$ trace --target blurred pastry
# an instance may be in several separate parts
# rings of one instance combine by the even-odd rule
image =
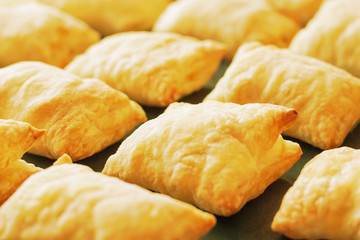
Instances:
[[[156,31],[165,31],[174,32],[195,37],[201,39],[213,39],[227,44],[230,50],[227,55],[227,59],[232,59],[238,47],[245,42],[252,41],[258,41],[267,44],[274,44],[283,47],[287,47],[293,37],[300,28],[300,25],[293,20],[279,13],[264,1],[234,0],[181,0],[173,3],[164,11],[155,24],[153,29]]]
[[[224,102],[233,102],[241,104],[250,103],[271,103],[293,108],[299,113],[299,120],[289,129],[283,134],[299,139],[322,149],[330,149],[341,145],[349,132],[360,117],[360,80],[343,70],[316,59],[294,53],[286,49],[280,49],[274,46],[265,46],[258,43],[248,43],[240,48],[235,58],[212,92],[204,100],[216,100]]]
[[[160,194],[153,193],[139,187],[102,174],[93,172],[89,167],[75,164],[65,164],[51,167],[30,177],[0,209],[0,239],[21,239],[25,240],[40,239],[46,239],[61,240],[65,239],[78,240],[111,240],[115,239],[130,240],[175,240],[182,239],[193,240],[198,239],[207,233],[215,224],[216,220],[213,215],[201,211],[190,205]]]
[[[356,76],[360,77],[360,44],[360,1],[356,0],[326,0],[318,12],[305,28],[295,36],[290,46],[290,49],[298,53],[314,57],[330,63],[346,70]]]
[[[0,205],[8,199],[22,183],[27,178],[31,175],[41,170],[40,169],[20,159],[24,154],[33,144],[36,140],[44,134],[44,130],[40,130],[33,127],[27,123],[11,120],[6,120],[0,119]]]
[[[268,104],[254,104],[242,105],[210,101],[195,105],[183,103],[174,103],[160,116],[143,124],[121,144],[117,152],[107,160],[103,173],[110,175],[171,196],[186,202],[191,203],[202,209],[218,215],[228,216],[236,213],[250,200],[257,197],[273,182],[282,176],[300,157],[302,153],[299,145],[293,142],[284,140],[279,133],[290,127],[295,121],[297,117],[295,110],[280,106]]]
[[[225,45],[212,41],[200,41],[193,38],[181,36],[177,34],[171,33],[137,32],[132,32],[112,35],[104,39],[90,48],[83,54],[75,58],[65,69],[84,78],[93,77],[100,79],[114,88],[124,92],[131,99],[141,104],[151,106],[166,106],[182,97],[202,88],[217,69],[226,51]]]
[[[0,5],[0,68],[13,63],[25,60],[35,60],[44,62],[55,66],[64,67],[76,55],[83,52],[91,45],[98,41],[100,37],[98,33],[83,22],[53,7],[34,2],[30,2],[9,0],[1,0]]]
[[[275,216],[272,225],[273,230],[293,239],[331,239],[354,240],[360,238],[360,220],[359,216],[360,206],[360,150],[356,150],[348,147],[341,148],[325,151],[318,155],[307,163],[292,187],[287,192],[284,197],[279,210]]]
[[[146,30],[150,30],[156,20],[172,0],[124,0],[90,0],[92,1],[84,0],[27,0],[30,1],[35,1],[48,4],[58,8],[88,23],[92,27],[104,35],[108,35],[119,32],[127,31]]]
[[[38,128],[47,129],[46,134],[38,140],[28,152],[55,159],[66,153],[75,161],[85,158],[118,141],[128,133],[137,125],[146,120],[145,113],[139,105],[132,101],[124,94],[111,88],[101,81],[94,79],[82,79],[61,69],[39,62],[22,62],[0,69],[0,101],[2,105],[0,109],[0,118],[14,119],[27,122]]]

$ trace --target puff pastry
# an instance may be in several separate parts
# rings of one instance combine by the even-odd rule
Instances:
[[[228,60],[232,58],[238,47],[245,42],[252,41],[259,41],[268,44],[274,44],[283,47],[287,47],[292,38],[300,28],[299,24],[293,20],[277,12],[268,4],[264,1],[232,0],[181,0],[173,3],[162,13],[153,28],[156,31],[169,31],[191,36],[201,39],[213,39],[227,44],[230,50],[227,55]]]
[[[2,105],[0,109],[0,118],[13,119],[27,122],[38,128],[47,130],[46,134],[35,143],[29,152],[55,159],[66,153],[75,161],[89,156],[118,141],[137,125],[146,120],[145,113],[139,105],[132,101],[124,94],[111,88],[101,81],[94,79],[82,79],[61,69],[39,62],[22,62],[0,69],[0,101]]]
[[[309,20],[313,17],[318,10],[320,6],[324,0],[266,0],[273,8],[290,17],[305,26]]]
[[[25,60],[35,60],[44,62],[61,67],[64,67],[73,57],[82,52],[91,45],[98,41],[100,37],[98,33],[83,22],[53,7],[34,2],[30,2],[9,0],[2,0],[0,3],[0,14],[1,18],[0,23],[0,67],[6,66],[13,63]]]
[[[296,52],[323,60],[346,70],[356,76],[360,77],[360,50],[359,44],[360,40],[360,1],[354,0],[344,0],[340,1],[332,0],[326,0],[319,11],[306,27],[295,36],[290,46],[290,49]]]
[[[300,239],[334,239],[351,240],[360,239],[360,220],[359,216],[360,206],[360,151],[346,147],[342,148],[325,151],[320,154],[308,162],[301,172],[298,178],[294,184],[285,195],[281,204],[280,209],[275,216],[272,225],[272,230],[282,233],[291,238]]]
[[[41,170],[32,164],[29,164],[22,160],[19,160],[22,156],[31,146],[36,140],[44,134],[44,130],[38,130],[27,123],[11,120],[6,120],[0,119],[0,205],[8,199],[22,183],[27,178],[31,175]]]
[[[113,35],[106,38],[93,46],[87,51],[73,60],[65,69],[82,77],[95,77],[102,80],[114,88],[122,91],[129,96],[129,98],[141,104],[151,106],[166,106],[182,97],[202,88],[217,69],[226,50],[223,44],[212,41],[201,41],[188,37],[184,37],[177,34],[169,33],[139,32],[131,32]]]
[[[249,43],[240,48],[235,59],[227,70],[223,78],[219,80],[213,91],[204,100],[216,100],[226,102],[233,102],[241,104],[259,102],[277,104],[296,109],[299,114],[299,120],[289,129],[283,134],[299,139],[319,148],[328,149],[340,146],[351,129],[360,117],[360,80],[348,73],[336,67],[313,58],[293,53],[285,49],[279,49],[273,46],[266,46],[256,43]]]
[[[300,157],[302,153],[298,144],[283,139],[279,133],[293,124],[297,116],[295,110],[279,106],[267,104],[254,104],[242,105],[210,101],[205,103],[194,105],[183,103],[174,103],[169,106],[165,113],[141,126],[121,144],[117,152],[107,160],[103,173],[121,178],[126,181],[163,193],[168,194],[183,201],[194,204],[200,208],[218,215],[228,216],[236,213],[250,200],[263,193],[267,186],[282,176]]]
[[[172,0],[131,0],[133,1],[125,0],[105,0],[107,1],[99,0],[51,0],[28,0],[31,1],[36,1],[52,5],[84,21],[104,35],[109,35],[117,32],[139,30],[150,30],[156,20]]]
[[[190,205],[176,200],[169,197],[148,191],[139,187],[102,174],[93,172],[89,167],[73,164],[66,164],[58,166],[51,167],[30,177],[0,209],[0,239],[47,239],[60,240],[64,239],[79,240],[108,240],[112,239],[135,240],[170,240],[185,239],[190,240],[197,239],[206,234],[214,225],[216,220],[213,215],[201,211]]]

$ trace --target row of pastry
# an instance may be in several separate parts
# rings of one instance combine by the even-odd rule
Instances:
[[[224,76],[203,103],[197,105],[173,104],[163,115],[143,125],[122,143],[117,153],[109,159],[103,172],[156,191],[162,192],[216,214],[227,216],[238,212],[245,203],[261,194],[269,184],[277,179],[299,159],[302,149],[296,144],[282,139],[281,132],[323,149],[338,147],[360,116],[357,107],[360,95],[359,79],[329,64],[282,49],[257,43],[242,45]],[[179,233],[173,239],[195,239],[204,234],[215,224],[214,217],[157,195],[155,202],[143,200],[151,197],[144,192],[120,185],[120,181],[109,179],[76,165],[65,165],[47,170],[30,178],[0,210],[0,218],[4,217],[0,235],[5,238],[32,238],[41,236],[38,229],[44,229],[43,236],[63,237],[76,231],[69,226],[81,222],[90,215],[95,219],[74,237],[113,239],[118,227],[134,234],[148,234],[155,239],[161,239],[155,229],[165,228],[170,229],[164,239],[171,239],[170,232]],[[57,68],[34,62],[23,62],[1,69],[0,95],[2,106],[0,117],[28,122],[45,131],[29,152],[56,159],[66,152],[75,160],[85,158],[119,140],[146,118],[140,106],[118,91],[95,79],[83,79]],[[113,35],[106,38],[75,59],[65,69],[84,78],[97,78],[124,92],[132,99],[144,105],[165,106],[202,87],[216,69],[225,51],[224,45],[211,41],[199,41],[174,34],[138,32]],[[291,237],[347,238],[331,230],[332,224],[349,223],[342,226],[349,239],[357,239],[357,220],[352,221],[352,212],[356,210],[356,190],[351,183],[356,182],[356,151],[349,149],[336,149],[322,154],[318,159],[334,159],[334,167],[330,168],[332,161],[316,160],[322,167],[317,171],[312,161],[301,176],[284,201],[283,215],[273,228]],[[311,232],[322,213],[328,212],[328,202],[344,198],[344,193],[349,204],[346,208],[334,207],[337,219],[322,222],[322,229]],[[130,231],[131,225],[116,225],[123,221],[128,221],[131,216],[137,226],[140,218],[156,217],[143,222],[163,223],[151,229],[146,225],[142,231]],[[178,216],[185,222],[176,222],[180,228],[169,228],[170,217]],[[72,211],[85,202],[89,204],[74,218]],[[26,206],[22,196],[34,196],[39,197]],[[318,186],[311,171],[319,172],[323,167]],[[175,210],[166,216],[164,206],[172,205]],[[345,33],[350,35],[357,29],[354,23]],[[351,59],[357,51],[355,47],[346,59]],[[138,213],[126,213],[126,209],[139,209]],[[323,195],[324,190],[332,192],[328,199]],[[210,100],[239,103],[244,105],[215,102]],[[313,218],[306,223],[300,221],[308,216]],[[295,235],[299,232],[310,232],[310,235]],[[286,106],[282,107],[275,105],[246,103],[269,103]],[[60,195],[69,197],[53,202]],[[349,167],[343,168],[340,160],[346,162]],[[55,232],[53,226],[58,224],[60,230]],[[16,157],[16,164],[25,165]],[[129,189],[126,193],[114,189]],[[338,2],[329,0],[327,6]],[[343,176],[348,176],[348,181],[342,181]],[[61,226],[58,219],[65,219]],[[341,184],[333,184],[338,178]],[[58,27],[59,32],[68,32]],[[25,219],[22,214],[32,216]]]

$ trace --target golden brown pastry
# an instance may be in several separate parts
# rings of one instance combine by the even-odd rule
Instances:
[[[22,62],[0,69],[0,101],[2,106],[0,110],[0,118],[10,118],[27,122],[38,128],[47,129],[46,134],[36,142],[29,152],[55,159],[66,153],[75,161],[89,156],[118,141],[137,125],[147,119],[141,107],[134,102],[130,101],[126,95],[111,88],[99,80],[93,79],[82,79],[61,69],[38,62]]]
[[[75,56],[80,53],[99,40],[99,34],[83,22],[53,7],[34,2],[30,2],[9,0],[0,0],[0,14],[1,18],[0,23],[0,67],[24,60],[35,60],[44,62],[61,67],[63,67]]]
[[[283,134],[299,139],[319,148],[326,149],[333,148],[341,145],[343,141],[360,116],[360,80],[345,71],[316,59],[293,53],[285,49],[280,49],[273,46],[266,46],[256,43],[248,43],[239,49],[235,59],[227,70],[223,78],[219,80],[214,90],[207,96],[205,100],[216,100],[224,102],[233,102],[241,104],[258,102],[277,104],[296,109],[299,114],[299,120],[289,129]]]
[[[320,6],[324,0],[266,0],[273,8],[290,17],[305,26],[308,21],[313,17],[318,10]]]
[[[285,195],[281,204],[280,209],[275,216],[272,225],[272,229],[294,239],[332,239],[353,240],[360,239],[360,220],[359,216],[360,206],[360,150],[356,150],[348,147],[341,148],[325,151],[317,156],[305,165],[298,178],[294,184]]]
[[[28,151],[35,141],[45,133],[45,131],[35,128],[28,123],[11,120],[0,119],[0,169],[1,169],[7,166],[12,162],[17,160],[21,158],[26,151]],[[3,101],[0,101],[2,106],[1,109],[3,108]]]
[[[162,12],[172,0],[113,0],[55,0],[27,0],[30,1],[35,1],[45,3],[56,7],[84,21],[104,35],[107,35],[123,31],[142,30],[150,30],[156,20]]]
[[[41,170],[32,164],[29,164],[22,160],[19,160],[22,156],[33,144],[36,140],[44,134],[44,130],[37,129],[27,123],[11,120],[6,120],[0,119],[0,205],[7,200],[10,195],[21,185],[23,181],[31,175]]]
[[[201,39],[213,39],[227,44],[230,50],[227,55],[227,59],[231,59],[239,46],[245,42],[252,41],[259,41],[266,44],[274,44],[283,47],[287,47],[292,38],[299,29],[299,24],[287,17],[277,12],[268,4],[264,1],[234,0],[183,0],[172,3],[164,12],[157,21],[154,26],[154,31],[169,31],[191,36]]]
[[[356,76],[360,78],[360,49],[359,45],[360,39],[360,1],[356,0],[326,0],[318,12],[305,28],[295,36],[290,46],[290,49],[298,53],[314,57],[330,63],[346,70]]]
[[[171,33],[137,32],[132,32],[128,33],[123,33],[110,36],[90,48],[83,54],[74,59],[65,69],[85,78],[90,77],[94,77],[102,80],[114,88],[124,92],[131,99],[143,105],[156,106],[166,106],[182,97],[202,88],[217,69],[226,50],[222,44],[212,41],[201,41]]]
[[[216,220],[213,215],[201,211],[190,205],[176,200],[169,197],[148,191],[139,187],[102,174],[93,172],[89,167],[75,164],[65,164],[58,166],[51,167],[30,177],[0,209],[0,239],[46,239],[61,240],[65,239],[74,240],[111,240],[115,239],[130,240],[176,240],[180,239],[195,240],[206,234],[215,224]]]
[[[282,176],[300,157],[302,152],[298,144],[283,139],[280,133],[292,125],[298,116],[295,110],[270,104],[254,104],[242,105],[210,101],[205,103],[194,105],[183,103],[174,103],[169,106],[165,113],[141,126],[121,144],[117,152],[107,160],[103,173],[121,178],[126,181],[163,193],[168,194],[183,201],[194,204],[200,208],[218,215],[228,216],[236,213],[244,206],[246,202],[258,196],[273,182]]]

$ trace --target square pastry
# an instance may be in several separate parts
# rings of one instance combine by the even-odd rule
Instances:
[[[293,37],[300,28],[300,26],[296,21],[281,14],[272,8],[273,7],[264,0],[200,0],[183,0],[173,2],[160,16],[153,28],[154,31],[160,31],[175,32],[180,34],[192,36],[201,39],[213,39],[225,43],[229,47],[229,51],[226,57],[231,60],[238,47],[245,42],[254,41],[258,41],[267,44],[274,44],[283,47],[287,47]]]
[[[66,153],[74,160],[79,160],[87,157],[118,141],[127,134],[137,125],[145,121],[146,117],[145,113],[139,105],[132,101],[124,94],[113,89],[98,79],[82,79],[75,75],[53,66],[38,62],[22,62],[0,69],[0,100],[1,104],[0,113],[0,118],[17,120],[27,122],[38,128],[47,130],[45,134],[36,142],[30,150],[31,153],[55,159]]]
[[[129,240],[177,240],[181,239],[192,240],[198,239],[207,233],[216,224],[216,218],[212,215],[202,211],[190,205],[160,194],[154,193],[136,186],[102,174],[93,172],[89,167],[75,164],[64,164],[59,166],[54,166],[35,174],[26,180],[23,184],[0,208],[0,239],[20,239],[24,240],[43,239],[62,240],[66,239],[77,240],[112,240],[116,239]]]
[[[318,12],[305,28],[300,31],[294,38],[290,45],[290,49],[298,53],[314,57],[330,63],[346,70],[356,76],[360,77],[360,20],[360,0],[326,0]]]
[[[297,118],[296,110],[284,107],[268,104],[253,104],[243,105],[210,101],[195,105],[183,103],[174,103],[160,116],[143,124],[121,144],[117,152],[107,160],[103,173],[134,183],[152,190],[167,194],[186,202],[191,203],[202,209],[218,215],[228,216],[236,213],[250,200],[255,198],[259,195],[273,182],[282,176],[300,157],[302,153],[299,144],[283,139],[280,133],[291,126]]]
[[[224,102],[233,102],[241,104],[252,103],[271,103],[293,108],[299,113],[299,119],[293,126],[284,132],[283,134],[299,139],[322,149],[330,149],[341,145],[349,132],[360,117],[360,80],[347,72],[334,66],[313,58],[294,53],[286,49],[280,49],[274,46],[265,46],[258,43],[249,43],[240,47],[235,58],[224,75],[218,82],[213,91],[204,100],[216,100]]]
[[[65,69],[84,78],[95,77],[105,82],[114,88],[123,92],[129,96],[129,98],[143,105],[154,106],[166,106],[182,97],[202,88],[217,69],[226,51],[225,45],[210,40],[202,41],[189,37],[185,37],[177,34],[171,33],[137,32],[129,32],[109,36],[104,39],[90,48],[83,54],[75,58]]]
[[[100,38],[99,33],[92,29],[85,23],[53,7],[35,2],[31,2],[10,0],[1,0],[0,5],[0,68],[16,62],[27,60],[34,60],[43,62],[60,67],[64,67],[78,54],[83,52],[91,45],[97,42]]]
[[[294,239],[332,239],[353,240],[360,239],[360,174],[360,150],[356,150],[348,147],[337,148],[339,149],[328,150],[323,152],[315,157],[306,164],[294,184],[285,195],[282,202],[279,210],[276,214],[272,223],[272,229]]]

